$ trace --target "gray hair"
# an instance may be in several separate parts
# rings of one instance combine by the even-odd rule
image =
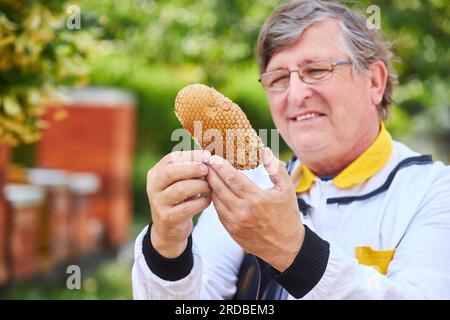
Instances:
[[[257,48],[257,55],[260,73],[265,72],[268,64],[275,53],[295,42],[309,26],[315,23],[329,19],[336,19],[343,34],[341,46],[343,51],[348,55],[353,62],[353,67],[362,74],[367,74],[371,64],[380,59],[385,65],[388,71],[388,78],[382,100],[377,108],[380,120],[386,120],[389,115],[389,106],[393,103],[392,90],[397,81],[397,77],[391,66],[392,53],[389,44],[382,40],[378,32],[367,27],[365,16],[352,11],[345,6],[337,3],[317,0],[295,0],[282,5],[267,20],[260,33]]]

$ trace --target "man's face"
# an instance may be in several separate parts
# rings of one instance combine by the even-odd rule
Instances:
[[[268,97],[273,120],[280,133],[286,142],[298,157],[306,164],[329,160],[337,161],[352,152],[374,126],[374,121],[378,122],[376,107],[371,103],[370,94],[370,79],[353,70],[351,65],[342,65],[335,68],[332,78],[316,84],[306,84],[301,81],[297,73],[291,73],[290,83],[288,88],[282,93],[268,93]],[[267,67],[267,71],[283,68],[291,70],[297,69],[309,61],[325,61],[334,62],[340,60],[349,60],[349,58],[339,47],[341,31],[336,21],[332,20],[327,20],[310,26],[296,42],[273,55]],[[305,114],[320,115],[310,118],[304,118]]]

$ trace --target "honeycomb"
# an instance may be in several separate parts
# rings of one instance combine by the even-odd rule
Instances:
[[[245,170],[252,169],[258,166],[261,162],[262,152],[264,148],[264,144],[251,125],[245,114],[240,107],[215,89],[202,84],[192,84],[181,89],[178,93],[175,100],[175,113],[180,122],[202,149],[207,150],[228,160],[236,169]]]

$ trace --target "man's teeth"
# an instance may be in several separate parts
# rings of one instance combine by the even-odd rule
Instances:
[[[296,117],[296,120],[299,121],[300,121],[316,117],[318,117],[321,115],[317,113],[307,113],[309,114],[304,114]]]

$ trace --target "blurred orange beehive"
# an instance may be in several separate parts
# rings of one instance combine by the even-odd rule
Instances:
[[[100,192],[92,198],[92,214],[106,226],[106,236],[107,244],[111,247],[119,246],[129,239],[132,212],[131,195],[131,176],[134,144],[135,114],[135,106],[133,98],[126,93],[115,89],[101,88],[85,88],[65,92],[71,101],[60,105],[50,106],[44,118],[50,123],[49,128],[44,130],[42,138],[38,144],[36,156],[38,167],[47,168],[53,168],[85,172],[94,172],[101,178]],[[68,115],[60,121],[53,121],[56,115],[63,113]]]
[[[6,203],[3,192],[3,189],[6,182],[6,170],[8,162],[9,156],[9,148],[8,148],[0,143],[0,285],[4,283],[7,279],[6,253],[7,251],[7,210]]]

